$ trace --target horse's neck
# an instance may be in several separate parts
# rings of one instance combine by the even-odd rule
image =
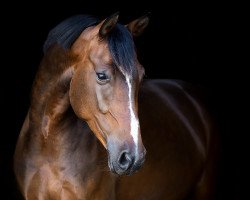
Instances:
[[[70,82],[73,71],[72,67],[71,67],[74,63],[75,58],[71,55],[65,50],[55,46],[45,55],[42,61],[38,72],[35,79],[32,90],[31,101],[31,105],[29,115],[29,119],[34,129],[39,130],[43,133],[44,137],[48,137],[49,133],[55,132],[55,127],[66,118],[68,117],[69,113],[67,112],[70,107],[69,98],[69,94],[68,96]]]
[[[40,153],[42,148],[43,154],[49,154],[54,151],[64,153],[62,150],[69,151],[65,153],[70,155],[70,151],[76,151],[76,148],[80,148],[80,152],[85,152],[85,156],[93,156],[93,152],[100,149],[99,144],[97,140],[92,133],[86,122],[79,120],[71,107],[69,99],[69,93],[70,81],[73,74],[73,67],[77,58],[65,50],[55,46],[44,56],[34,82],[31,97],[31,104],[28,116],[29,126],[28,136],[32,138],[34,148],[38,149]],[[63,146],[63,148],[57,149]]]
[[[54,47],[46,54],[42,61],[33,85],[31,97],[31,104],[29,112],[29,134],[35,144],[32,144],[33,148],[38,149],[39,154],[43,156],[60,159],[60,157],[65,157],[65,155],[71,155],[78,150],[83,152],[87,160],[91,157],[95,157],[99,150],[99,144],[86,123],[78,119],[71,107],[69,99],[69,93],[70,81],[72,76],[73,70],[71,66],[73,66],[76,59],[66,51],[57,47]]]

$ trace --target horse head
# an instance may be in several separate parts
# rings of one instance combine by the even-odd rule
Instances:
[[[126,26],[117,23],[118,19],[118,13],[116,13],[96,25],[86,28],[71,46],[71,51],[79,58],[74,67],[74,71],[71,80],[69,93],[70,103],[76,115],[81,119],[87,122],[94,134],[107,150],[109,157],[108,161],[110,170],[120,175],[125,174],[129,175],[138,170],[145,160],[146,151],[143,145],[140,133],[140,126],[138,118],[138,101],[137,103],[139,85],[142,79],[144,72],[142,65],[138,62],[133,40],[133,35],[136,36],[142,32],[148,23],[148,17],[144,16],[138,19],[133,21]]]

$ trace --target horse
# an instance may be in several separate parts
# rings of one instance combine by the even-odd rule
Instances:
[[[147,15],[140,17],[125,25],[118,23],[119,12],[101,20],[88,15],[76,15],[63,21],[50,31],[43,47],[44,54],[32,86],[30,105],[17,142],[14,158],[14,169],[18,186],[25,200],[80,200],[145,200],[166,199],[171,200],[194,199],[213,199],[215,184],[218,143],[216,127],[205,105],[201,100],[196,89],[190,84],[181,80],[163,79],[143,79],[145,70],[138,60],[135,48],[134,38],[142,34],[148,24],[149,19]]]

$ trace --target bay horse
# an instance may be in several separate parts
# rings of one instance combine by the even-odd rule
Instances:
[[[139,18],[126,25],[118,23],[119,14],[117,12],[104,20],[99,20],[94,17],[86,15],[77,15],[65,20],[51,30],[44,45],[44,56],[41,62],[32,87],[30,107],[20,133],[14,157],[14,168],[18,184],[25,200],[98,200],[148,200],[213,199],[217,149],[216,129],[208,113],[190,84],[177,80],[143,80],[144,69],[137,58],[133,37],[140,35],[147,26],[149,19],[146,15]]]

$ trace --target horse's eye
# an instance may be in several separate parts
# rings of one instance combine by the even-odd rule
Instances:
[[[103,83],[105,83],[109,81],[109,80],[108,76],[104,73],[96,73],[98,82]]]

